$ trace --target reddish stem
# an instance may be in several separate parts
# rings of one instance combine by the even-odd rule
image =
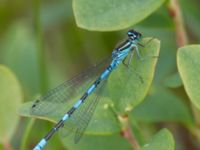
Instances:
[[[121,135],[127,140],[134,150],[138,150],[140,149],[140,145],[138,144],[137,140],[134,135],[131,128],[129,122],[127,114],[126,116],[119,116],[119,119],[122,124],[123,127],[122,128]]]
[[[3,149],[6,150],[12,150],[10,143],[6,140],[4,140],[3,145]]]
[[[169,5],[168,7],[170,16],[173,18],[176,30],[176,38],[177,44],[180,48],[181,47],[187,44],[188,42],[188,41],[184,25],[183,20],[182,14],[181,11],[178,0],[170,0]]]

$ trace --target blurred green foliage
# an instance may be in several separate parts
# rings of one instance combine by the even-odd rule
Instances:
[[[183,80],[184,86],[185,84],[185,89],[188,95],[194,104],[199,110],[200,108],[200,97],[199,92],[200,84],[199,86],[200,81],[200,77],[199,79],[198,76],[200,72],[200,67],[199,69],[200,63],[199,59],[200,55],[200,46],[198,45],[189,45],[191,46],[186,46],[179,49],[177,56],[178,69]]]
[[[12,137],[15,131],[15,128],[18,122],[19,118],[16,114],[17,114],[19,107],[22,101],[22,95],[20,87],[18,82],[15,76],[11,71],[2,65],[0,65],[0,84],[1,82],[0,91],[1,91],[0,100],[1,105],[0,106],[0,119],[1,117],[0,131],[1,135],[0,136],[0,143],[3,143],[7,141],[5,140],[10,140]],[[11,118],[9,118],[4,114],[6,114]]]
[[[134,90],[131,98],[124,102],[120,98],[120,106],[124,109],[128,100],[133,104],[132,111],[128,113],[131,129],[142,150],[171,150],[175,149],[180,150],[196,150],[200,149],[200,129],[198,125],[200,124],[199,93],[200,89],[199,70],[199,45],[190,45],[182,47],[177,47],[176,34],[176,23],[173,19],[173,14],[170,15],[168,1],[160,0],[143,1],[137,0],[129,0],[121,1],[106,0],[98,1],[86,0],[82,1],[78,0],[71,1],[63,0],[54,0],[42,1],[38,0],[30,1],[20,0],[22,1],[0,0],[0,99],[1,104],[0,109],[1,122],[0,129],[1,149],[31,149],[49,130],[52,126],[52,123],[42,120],[32,120],[32,118],[20,118],[19,113],[15,112],[19,109],[19,105],[22,101],[27,102],[42,94],[90,66],[100,61],[104,58],[111,55],[112,50],[117,43],[126,36],[125,34],[128,29],[133,27],[142,33],[144,37],[155,37],[160,40],[161,44],[160,51],[155,73],[148,61],[142,65],[137,65],[141,61],[134,61],[136,68],[142,75],[148,74],[153,76],[144,83],[149,86],[141,86],[138,91]],[[79,143],[75,145],[67,138],[60,137],[57,133],[51,140],[45,148],[50,150],[59,149],[91,149],[98,148],[99,150],[106,149],[132,149],[130,142],[121,136],[119,132],[122,128],[119,124],[119,120],[116,119],[113,125],[115,133],[104,135],[95,135],[87,133]],[[179,2],[188,39],[190,44],[198,44],[200,41],[199,25],[200,26],[199,0],[179,0]],[[113,119],[113,115],[109,114],[98,123],[107,122]],[[119,94],[110,82],[111,92],[116,99]],[[104,110],[98,109],[93,117],[98,120],[99,114]],[[101,128],[92,128],[92,124],[90,127],[91,131],[100,130]],[[137,76],[134,75],[131,83],[135,83]],[[120,69],[117,74],[118,75],[124,70]],[[154,74],[154,79],[150,87],[150,84]],[[146,87],[143,94],[141,89]],[[116,75],[113,73],[113,81]],[[136,98],[133,96],[139,94]],[[148,49],[147,45],[144,49]]]

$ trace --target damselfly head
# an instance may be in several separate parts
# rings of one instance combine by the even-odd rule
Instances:
[[[139,38],[143,35],[142,34],[132,29],[127,32],[128,37],[132,40],[136,40],[141,39]]]

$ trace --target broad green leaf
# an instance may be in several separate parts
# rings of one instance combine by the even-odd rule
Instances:
[[[107,31],[123,29],[134,25],[144,19],[157,9],[157,8],[161,6],[165,0],[111,0],[102,0],[98,1],[90,0],[74,0],[73,3],[73,8],[76,21],[77,25],[82,28],[89,30],[103,31]]]
[[[70,150],[131,150],[131,147],[127,141],[119,134],[114,134],[116,135],[108,136],[100,136],[84,135],[82,139],[81,140],[78,144],[74,144],[73,137],[71,137],[63,138],[62,141],[65,147]]]
[[[157,133],[157,134],[153,136],[151,140],[150,139],[149,143],[144,145],[141,149],[142,150],[174,150],[175,148],[175,144],[172,134],[166,129],[162,129],[162,130]]]
[[[173,74],[166,79],[164,83],[166,87],[173,88],[177,88],[181,86],[182,86],[182,81],[179,74],[178,73],[174,73],[176,74]]]
[[[145,48],[140,48],[140,51],[143,58],[143,60],[140,60],[135,56],[133,61],[127,69],[127,67],[123,65],[119,66],[119,69],[113,71],[113,74],[111,74],[108,83],[108,95],[113,101],[115,109],[122,113],[129,111],[130,111],[136,106],[142,102],[148,91],[152,82],[156,65],[157,59],[159,55],[160,43],[157,39],[155,39],[149,43],[148,42],[152,39],[147,38],[142,41],[142,44],[145,45]],[[148,43],[147,45],[145,44]]]
[[[0,127],[0,143],[4,142],[8,142],[12,136],[14,132],[19,119],[18,112],[19,106],[22,100],[22,95],[19,83],[14,74],[6,67],[2,65],[0,65],[0,109],[0,116],[1,120]]]
[[[123,114],[131,110],[143,100],[147,93],[150,87],[151,83],[153,79],[154,72],[157,59],[153,56],[158,56],[160,43],[156,38],[149,43],[150,38],[147,38],[140,42],[146,46],[140,49],[143,60],[138,60],[135,56],[128,69],[125,65],[120,65],[117,69],[112,72],[108,79],[107,84],[105,87],[105,93],[101,94],[100,102],[98,105],[92,120],[90,123],[88,128],[86,132],[88,134],[96,134],[107,135],[115,133],[120,131],[120,124],[117,119],[115,111],[119,112]],[[62,103],[54,103],[46,101],[43,106],[49,105],[49,107],[40,110],[32,117],[35,117],[55,122],[59,120],[73,105],[82,95],[89,86],[93,83],[96,78],[95,77],[89,85],[87,80],[80,88],[82,92],[76,96],[72,98],[73,100],[67,103],[68,104]],[[33,102],[29,102],[24,104],[21,108],[21,115],[30,117],[30,110]],[[92,95],[91,95],[84,104],[90,99]],[[47,112],[43,113],[44,109]],[[143,82],[141,81],[140,77],[142,78]],[[75,90],[79,91],[78,89]]]
[[[189,45],[191,46],[186,46],[178,49],[177,58],[178,69],[180,74],[186,91],[191,100],[198,109],[200,109],[200,77],[199,79],[200,71],[200,59],[199,61],[200,55],[200,45]]]
[[[167,89],[163,89],[159,87],[155,88],[153,88],[149,95],[142,104],[135,108],[132,113],[132,117],[136,119],[137,120],[145,122],[156,122],[171,121],[184,123],[188,125],[192,125],[193,124],[193,120],[192,115],[188,109],[187,105],[184,103],[182,99],[168,90]]]

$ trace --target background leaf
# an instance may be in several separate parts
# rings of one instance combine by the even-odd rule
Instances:
[[[173,88],[177,88],[181,86],[182,86],[182,81],[178,72],[176,73],[175,73],[170,76],[166,79],[164,84],[165,84],[166,87]]]
[[[183,102],[179,96],[175,95],[170,91],[166,89],[157,88],[153,88],[149,95],[142,104],[135,108],[132,113],[133,116],[132,117],[137,119],[138,121],[147,122],[163,122],[168,121],[179,122],[183,123],[187,125],[191,125],[194,124],[193,118],[191,113],[187,107],[186,103]]]
[[[177,61],[179,72],[183,81],[184,86],[187,93],[191,100],[198,109],[200,109],[200,80],[199,76],[200,72],[200,60],[199,62],[200,54],[200,45],[189,45],[191,46],[187,46],[180,48],[179,49],[177,55]]]
[[[149,1],[143,0],[103,0],[99,1],[89,0],[74,0],[73,3],[73,8],[77,25],[82,28],[90,30],[104,31],[117,30],[126,28],[131,26],[137,23],[147,17],[159,7],[162,5],[165,0],[147,0]]]
[[[126,140],[119,135],[115,134],[116,135],[108,136],[100,136],[84,135],[84,136],[78,144],[74,144],[74,142],[68,138],[66,138],[62,139],[63,144],[67,147],[66,148],[73,150],[94,150],[92,149],[99,150],[105,150],[118,149],[118,150],[122,149],[131,150],[131,148],[129,144],[128,144]],[[116,142],[117,141],[119,142]]]
[[[31,92],[30,93],[30,95],[34,95],[34,94],[39,92],[40,81],[39,74],[39,70],[38,55],[36,47],[35,42],[34,36],[32,31],[29,27],[28,24],[24,24],[23,21],[20,21],[11,25],[8,31],[5,36],[4,40],[1,45],[2,49],[1,54],[2,60],[1,58],[1,63],[5,64],[5,65],[10,67],[15,73],[22,84],[22,86],[27,93]]]
[[[15,76],[11,71],[11,70],[6,67],[2,65],[0,65],[0,104],[1,102],[0,109],[0,116],[1,120],[0,127],[0,141],[1,143],[9,141],[13,135],[17,124],[19,120],[19,117],[17,113],[20,105],[22,101],[22,95],[19,83]]]
[[[175,145],[174,140],[171,134],[167,129],[164,129],[160,131],[155,135],[153,136],[149,143],[144,145],[141,149],[142,150],[173,150],[175,149]]]

